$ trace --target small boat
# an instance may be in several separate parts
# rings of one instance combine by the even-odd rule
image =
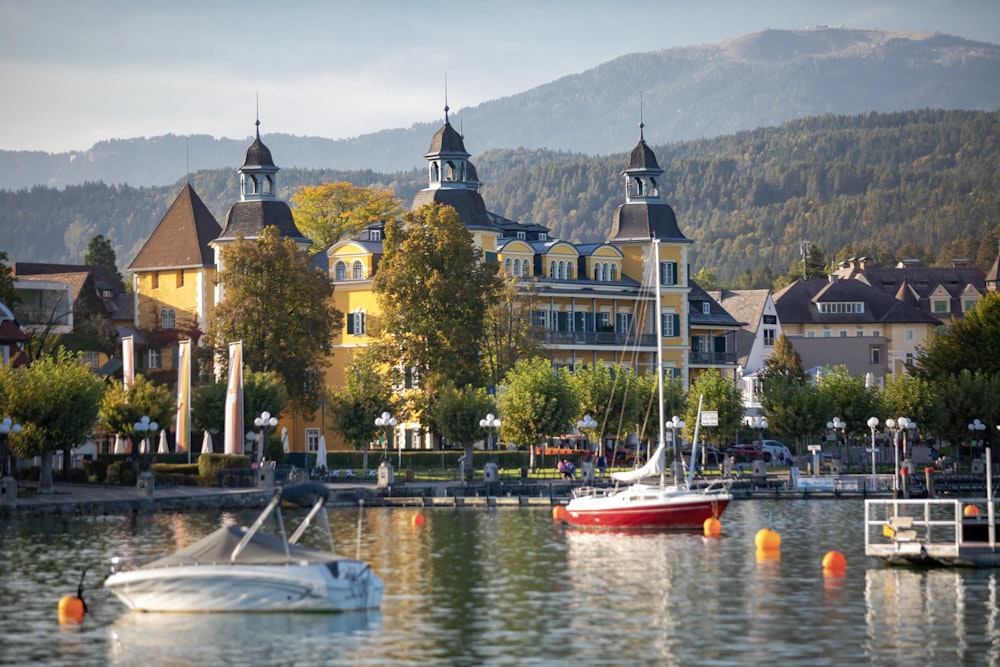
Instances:
[[[325,509],[329,491],[324,484],[313,482],[278,490],[252,526],[224,526],[186,548],[133,569],[126,569],[119,558],[112,559],[112,571],[103,584],[130,609],[149,612],[286,612],[290,611],[339,612],[378,609],[381,604],[384,584],[365,561],[336,555]],[[317,514],[331,544],[329,552],[296,544]],[[286,536],[280,508],[283,501],[312,507],[290,538]],[[277,520],[280,536],[261,532],[260,527],[273,514]]]
[[[665,416],[663,412],[663,372],[657,374],[658,383],[659,445],[650,459],[641,469],[623,473],[613,473],[612,478],[628,484],[621,488],[606,489],[588,488],[578,489],[567,505],[563,521],[572,527],[605,529],[686,530],[702,529],[706,519],[719,517],[731,500],[731,496],[726,489],[713,484],[701,489],[692,487],[693,477],[689,475],[686,484],[667,484],[665,478]],[[662,369],[662,305],[660,299],[660,280],[654,277],[655,292],[657,355],[657,367]],[[659,267],[659,239],[653,239],[654,267]],[[642,481],[659,476],[659,484],[650,484]],[[692,460],[697,460],[697,430]],[[701,417],[700,403],[697,417]]]

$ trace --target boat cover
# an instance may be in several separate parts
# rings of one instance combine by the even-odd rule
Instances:
[[[232,552],[243,538],[248,528],[241,526],[225,526],[189,546],[174,553],[144,565],[141,569],[187,565],[229,564]],[[302,561],[323,563],[339,560],[339,557],[330,553],[295,544],[287,544],[291,558],[286,557],[285,544],[280,538],[261,532],[257,532],[233,562],[241,564],[278,564],[297,563]]]

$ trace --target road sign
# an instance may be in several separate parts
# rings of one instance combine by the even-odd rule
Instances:
[[[701,416],[701,425],[705,427],[714,426],[718,426],[718,411],[702,411]]]

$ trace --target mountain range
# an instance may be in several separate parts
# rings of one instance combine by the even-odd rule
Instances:
[[[942,34],[818,27],[800,30],[766,30],[719,43],[628,54],[589,69],[516,94],[451,113],[451,121],[467,136],[466,148],[475,155],[496,148],[546,149],[596,155],[625,151],[636,142],[640,117],[645,122],[647,140],[661,144],[723,135],[817,115],[932,109],[1000,110],[1000,46]],[[83,152],[54,154],[30,151],[0,151],[0,164],[7,190],[43,185],[58,187],[89,182],[148,186],[172,184],[191,171],[237,167],[250,139],[166,135],[148,138],[108,139]],[[423,164],[423,155],[439,122],[417,124],[339,140],[265,132],[263,136],[281,168],[368,170],[386,173],[408,171]]]

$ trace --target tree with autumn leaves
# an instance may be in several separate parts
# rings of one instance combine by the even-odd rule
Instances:
[[[339,240],[357,235],[370,224],[380,221],[396,219],[402,211],[399,202],[390,191],[359,187],[347,182],[331,182],[315,186],[302,186],[290,199],[295,223],[299,230],[314,242],[309,253],[316,254],[325,251]]]

